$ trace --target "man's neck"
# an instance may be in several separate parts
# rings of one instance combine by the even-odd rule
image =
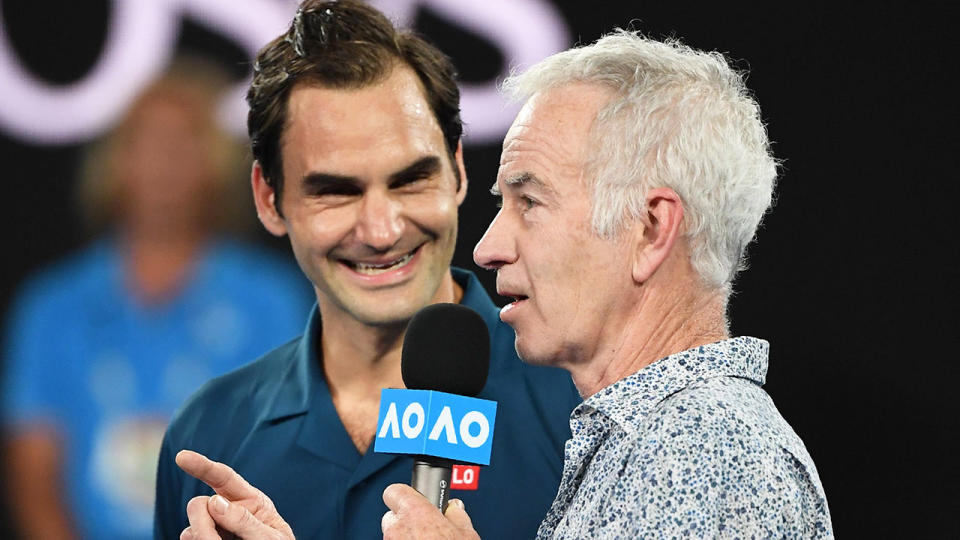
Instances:
[[[322,319],[322,334],[321,339],[323,371],[332,392],[343,392],[362,391],[367,388],[402,387],[400,375],[400,354],[406,325],[402,323],[388,326],[368,326],[353,320],[344,320],[338,317],[330,317],[321,307]]]
[[[322,317],[322,347],[323,369],[329,386],[333,389],[348,391],[352,388],[374,388],[378,391],[385,387],[403,387],[400,375],[400,356],[407,320],[390,325],[371,325],[357,320],[341,310],[331,307],[324,309],[327,303],[322,296],[319,300]],[[452,276],[448,272],[430,303],[448,302],[457,303],[462,299],[463,289],[453,281]]]
[[[361,453],[365,452],[375,430],[380,390],[384,388],[404,388],[400,369],[403,338],[407,321],[392,325],[369,325],[355,319],[336,309],[323,309],[324,299],[320,298],[322,322],[321,346],[322,350],[322,367],[336,410],[355,445]],[[459,302],[463,295],[463,289],[453,281],[449,272],[431,302]]]
[[[722,291],[709,292],[674,286],[645,289],[636,305],[637,309],[623,323],[617,331],[612,333],[596,347],[591,358],[569,368],[579,392],[585,398],[665,357],[691,348],[729,338],[726,325],[725,310],[725,297]]]
[[[205,239],[205,235],[201,232],[179,235],[153,235],[137,234],[134,230],[120,236],[120,241],[125,280],[127,286],[139,300],[148,305],[161,304],[176,296],[188,279]]]

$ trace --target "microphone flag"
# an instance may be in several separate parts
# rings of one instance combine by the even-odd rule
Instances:
[[[458,462],[488,465],[490,461],[497,403],[489,400],[430,390],[382,389],[374,452],[430,456]]]

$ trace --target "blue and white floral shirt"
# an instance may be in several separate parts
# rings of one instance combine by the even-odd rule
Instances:
[[[766,341],[748,337],[738,337],[670,355],[605,388],[577,407],[571,415],[572,439],[566,443],[564,469],[558,495],[538,531],[538,538],[656,538],[661,537],[832,538],[833,532],[826,498],[815,466],[804,445],[763,390],[769,347]]]

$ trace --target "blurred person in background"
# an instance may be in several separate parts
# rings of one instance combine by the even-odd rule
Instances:
[[[236,367],[299,334],[313,299],[309,285],[291,261],[227,238],[225,232],[238,225],[239,207],[233,203],[249,197],[241,181],[245,164],[237,143],[216,126],[215,107],[225,80],[213,66],[195,59],[180,59],[137,98],[115,128],[88,151],[79,191],[81,206],[97,237],[87,248],[36,274],[21,287],[7,320],[3,404],[6,450],[7,497],[21,534],[30,538],[151,538],[156,464],[165,425],[179,404],[207,379]]]

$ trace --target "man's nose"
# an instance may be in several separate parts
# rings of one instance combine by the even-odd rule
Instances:
[[[377,190],[371,190],[364,194],[360,207],[356,228],[357,240],[378,251],[387,251],[398,243],[404,232],[404,222],[401,215],[401,204],[390,197],[388,193]]]
[[[476,264],[487,269],[498,269],[505,265],[513,263],[517,260],[515,241],[515,237],[511,229],[510,221],[501,210],[495,217],[481,239],[476,246],[473,253],[473,258]]]

